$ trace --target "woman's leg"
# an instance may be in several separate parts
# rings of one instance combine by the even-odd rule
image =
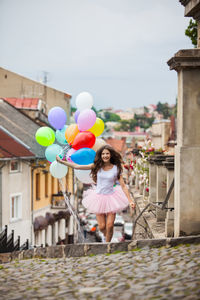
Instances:
[[[112,238],[113,234],[113,230],[115,218],[116,214],[114,213],[109,213],[107,214],[106,227],[106,242],[110,242]]]
[[[106,214],[96,214],[96,218],[98,223],[99,230],[104,234],[105,237],[106,235]]]

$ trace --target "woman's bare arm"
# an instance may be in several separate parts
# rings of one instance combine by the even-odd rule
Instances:
[[[119,181],[120,184],[122,189],[123,190],[125,194],[128,199],[130,207],[134,209],[135,207],[135,203],[133,201],[133,199],[132,199],[130,194],[124,181],[122,176],[121,174]]]
[[[57,162],[58,162],[72,168],[82,170],[91,170],[93,166],[93,163],[88,165],[81,165],[74,163],[69,162],[65,160],[66,161],[62,160],[59,156],[56,156],[56,158]]]

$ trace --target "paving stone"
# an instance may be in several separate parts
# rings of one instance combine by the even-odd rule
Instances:
[[[127,252],[105,255],[77,257],[61,257],[57,259],[34,259],[19,261],[14,261],[1,265],[0,272],[0,300],[23,299],[54,299],[59,300],[64,299],[85,299],[106,300],[108,299],[121,300],[179,299],[200,299],[200,268],[199,257],[200,245],[190,245],[187,247],[182,245],[177,248],[146,248],[140,251]],[[89,251],[93,248],[87,249],[81,246],[81,249],[74,247],[75,251]],[[66,255],[70,252],[66,251]]]

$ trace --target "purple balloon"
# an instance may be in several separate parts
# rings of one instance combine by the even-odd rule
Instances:
[[[77,109],[74,115],[75,122],[77,123],[78,115],[79,117],[80,111],[78,110]]]
[[[48,120],[51,125],[56,129],[62,129],[66,123],[67,119],[67,116],[65,110],[60,107],[56,106],[56,107],[51,108],[48,114]]]
[[[95,112],[91,109],[86,109],[82,111],[81,111],[78,117],[77,123],[78,125],[78,129],[81,131],[85,131],[89,129],[95,124],[96,120],[96,116]]]

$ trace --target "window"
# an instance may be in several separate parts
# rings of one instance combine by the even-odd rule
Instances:
[[[40,184],[40,173],[37,173],[36,176],[36,200],[40,200],[40,189],[41,191]]]
[[[21,218],[22,217],[21,208],[21,194],[17,194],[19,195],[11,195],[11,220],[16,220]]]
[[[11,160],[10,165],[10,172],[19,172],[20,170],[20,162],[16,160]]]
[[[55,181],[53,176],[51,176],[51,181],[52,179],[51,184],[51,194],[54,194],[54,187]]]
[[[48,197],[48,173],[49,172],[45,173],[45,197]]]

